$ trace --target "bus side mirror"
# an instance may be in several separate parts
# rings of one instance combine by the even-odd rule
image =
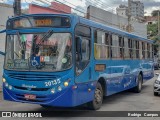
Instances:
[[[82,38],[80,37],[76,37],[76,50],[77,58],[75,58],[79,61],[83,60],[82,59]]]
[[[5,56],[5,52],[0,51],[0,55],[1,55]]]

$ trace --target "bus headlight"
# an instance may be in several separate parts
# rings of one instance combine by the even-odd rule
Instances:
[[[53,93],[55,93],[55,89],[53,87],[51,90],[51,93],[55,94]]]
[[[64,82],[64,86],[66,87],[70,84],[68,82]]]
[[[62,87],[60,85],[58,88],[58,91],[62,91]]]
[[[2,82],[5,83],[6,81],[6,79],[4,78],[2,78]]]
[[[12,88],[12,86],[10,84],[9,87],[10,91]]]

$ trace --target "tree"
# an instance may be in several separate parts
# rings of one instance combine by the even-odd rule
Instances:
[[[158,25],[156,24],[150,24],[148,25],[147,26],[147,31],[149,36],[152,37],[157,35],[158,33]]]
[[[154,16],[158,16],[158,12],[160,12],[160,10],[156,10],[152,11],[151,15]]]
[[[160,36],[158,34],[158,19],[157,21],[155,24],[151,24],[147,25],[147,28],[148,38],[154,41],[154,53],[157,54],[160,46]],[[153,17],[157,17],[158,18],[157,15],[158,17],[158,11],[160,14],[160,10],[154,10],[154,12],[153,10],[151,14]]]
[[[154,36],[154,41],[153,46],[154,44],[154,51],[155,55],[158,54],[159,46],[160,46],[159,39],[160,39],[157,35],[155,38]]]

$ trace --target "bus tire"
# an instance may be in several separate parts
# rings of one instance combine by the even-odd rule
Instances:
[[[94,97],[93,101],[89,102],[88,105],[89,109],[93,110],[97,110],[100,109],[101,106],[103,101],[103,90],[101,84],[98,82],[96,86],[96,88],[94,93]]]
[[[143,82],[142,78],[143,79],[141,74],[139,74],[138,77],[138,81],[137,85],[134,89],[134,92],[139,93],[141,92],[142,88],[142,80]]]

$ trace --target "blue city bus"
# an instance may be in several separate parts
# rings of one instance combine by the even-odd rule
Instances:
[[[96,110],[100,108],[102,104],[104,96],[109,96],[116,93],[130,89],[137,93],[141,92],[142,84],[154,76],[153,59],[153,42],[150,40],[108,26],[71,14],[32,14],[9,18],[6,25],[6,30],[2,31],[6,33],[6,40],[5,53],[1,52],[1,54],[5,55],[3,77],[2,79],[3,83],[3,92],[4,100],[6,100],[24,103],[38,104],[44,107],[50,106],[67,107],[73,107],[86,103],[90,109]]]

